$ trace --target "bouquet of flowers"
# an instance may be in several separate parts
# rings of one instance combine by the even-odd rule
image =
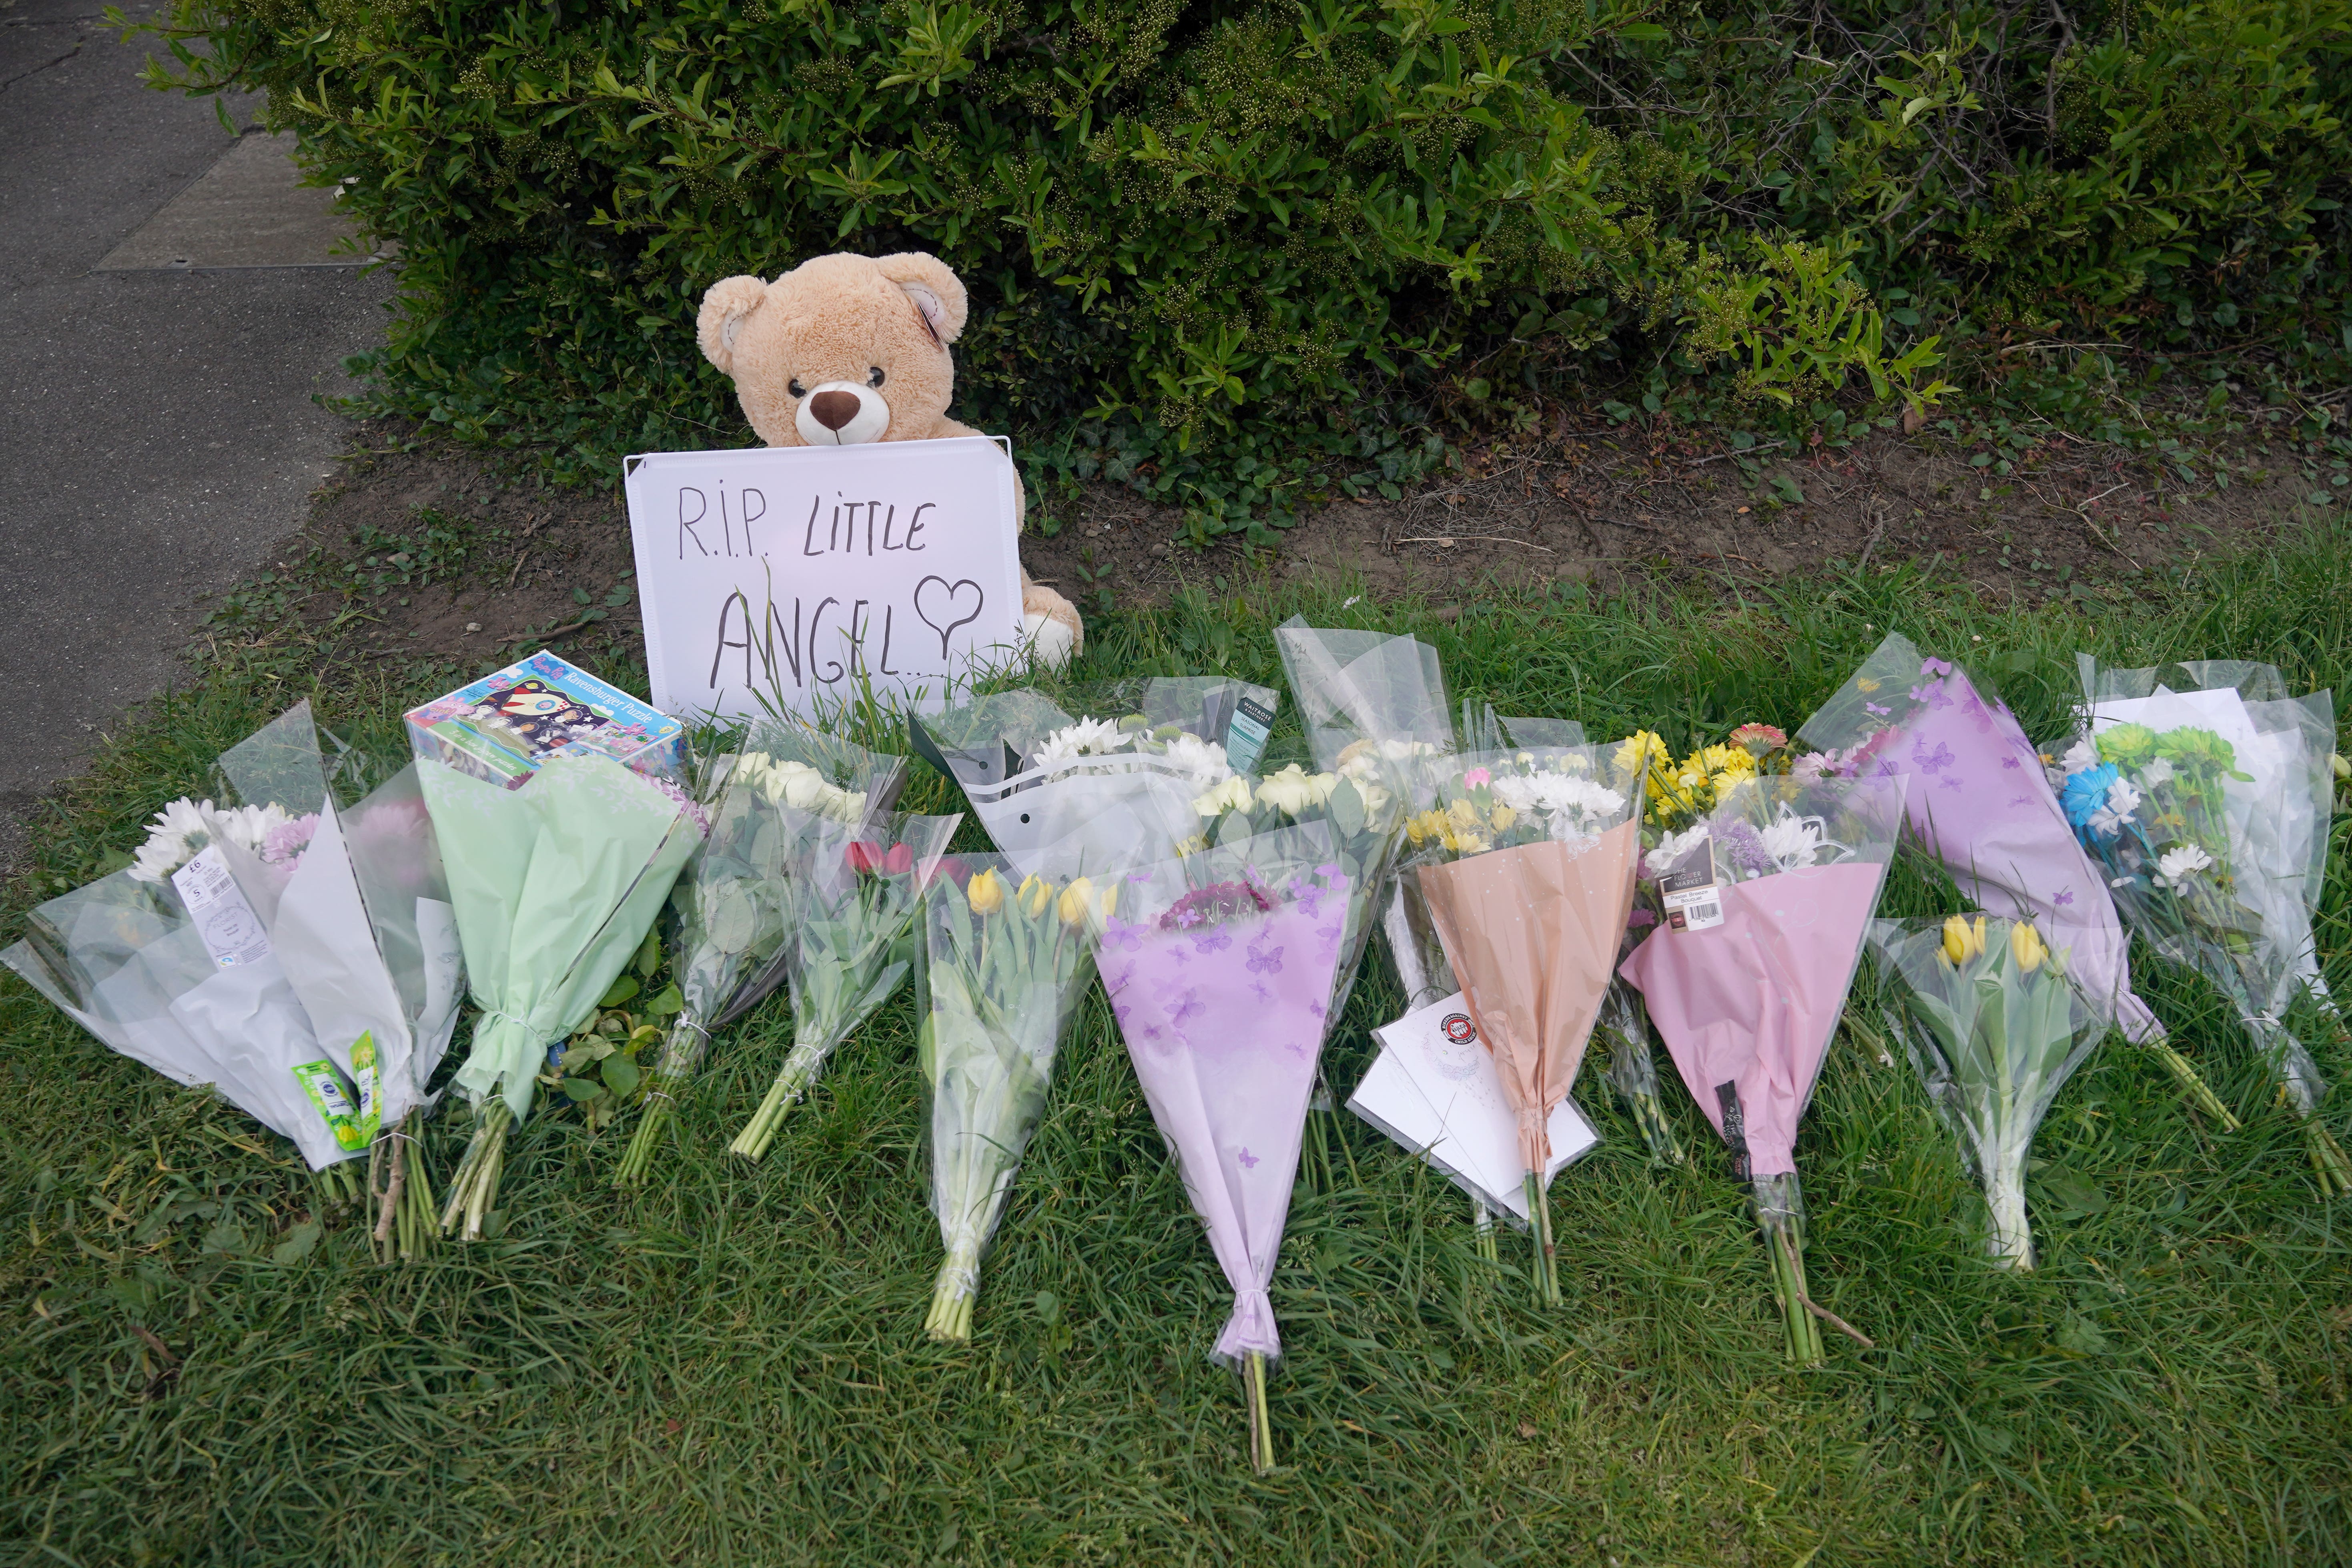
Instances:
[[[496,1198],[509,1130],[528,1116],[541,1065],[550,1050],[581,1028],[643,943],[677,877],[708,828],[703,808],[667,778],[642,773],[603,753],[551,752],[510,787],[425,755],[416,763],[425,802],[442,847],[474,1000],[480,1010],[469,1054],[454,1084],[478,1110],[478,1125],[451,1184],[440,1226],[478,1238]]]
[[[2105,670],[2083,657],[2089,725],[2053,770],[2068,820],[2101,871],[2124,918],[2164,957],[2200,969],[2229,996],[2303,1125],[2323,1194],[2352,1192],[2352,1164],[2317,1114],[2325,1086],[2306,1048],[2286,1023],[2290,1010],[2308,994],[2322,1015],[2334,1013],[2319,972],[2311,923],[2321,891],[2332,803],[2333,710],[2329,692],[2292,700],[2271,667],[2202,663],[2137,671]],[[2163,683],[2167,673],[2179,678],[2185,690]]]
[[[1874,922],[1868,941],[1878,966],[1888,1021],[1901,1037],[1937,1110],[1984,1184],[1990,1213],[1990,1251],[2003,1265],[2031,1269],[2034,1260],[2023,1190],[2032,1136],[2062,1086],[2105,1032],[2106,1016],[2085,999],[2066,971],[2066,954],[2048,947],[2033,922],[1981,916]]]
[[[1078,870],[1101,879],[1165,858],[1198,827],[1192,801],[1204,791],[1254,764],[1275,721],[1275,692],[1223,678],[1165,678],[1107,685],[1070,698],[1086,711],[1076,718],[1035,689],[982,696],[965,708],[911,721],[915,752],[956,779],[996,846],[1022,874],[1052,877]]]
[[[241,799],[287,819],[254,853],[223,824],[213,822],[215,852],[260,922],[329,1058],[357,1091],[359,1125],[371,1129],[369,1183],[378,1211],[373,1237],[385,1258],[418,1257],[427,1247],[436,1217],[420,1139],[428,1081],[448,1047],[463,991],[462,957],[444,868],[414,766],[404,767],[345,812],[339,812],[307,701],[222,756],[219,769]],[[331,770],[341,775],[362,759],[347,752]],[[200,803],[198,816],[217,818],[216,808]]]
[[[1202,830],[1177,847],[1180,854],[1196,854],[1214,846],[1238,842],[1286,826],[1318,821],[1327,826],[1334,858],[1349,889],[1344,909],[1345,923],[1332,994],[1324,1005],[1325,1036],[1336,1030],[1352,988],[1373,921],[1375,894],[1385,885],[1390,865],[1402,838],[1404,819],[1403,800],[1383,779],[1389,776],[1370,747],[1343,750],[1338,771],[1309,773],[1295,762],[1260,779],[1234,773],[1194,800]]]
[[[888,812],[903,782],[903,758],[871,752],[846,741],[792,721],[757,725],[740,751],[719,754],[704,770],[697,793],[712,822],[703,847],[679,879],[672,900],[679,920],[673,967],[684,1005],[671,1021],[644,1092],[644,1110],[615,1178],[620,1184],[642,1184],[675,1116],[675,1096],[698,1070],[712,1033],[756,1005],[782,981],[792,912],[789,868],[808,851],[795,835],[830,824],[862,831]]]
[[[1042,1117],[1056,1053],[1094,972],[1092,942],[1117,903],[1118,883],[1097,888],[1083,876],[1063,885],[1016,874],[1002,857],[967,858],[930,882],[923,896],[921,937],[916,946],[919,1000],[928,1003],[919,1037],[919,1060],[931,1093],[931,1206],[940,1224],[945,1250],[925,1328],[932,1338],[961,1342],[971,1338],[981,1258],[1003,1216],[1020,1159]]]
[[[1697,746],[1677,764],[1662,738],[1654,731],[1641,731],[1620,745],[1612,759],[1622,773],[1641,775],[1648,807],[1648,843],[1672,829],[1685,827],[1713,808],[1727,792],[1748,780],[1788,772],[1788,738],[1777,726],[1750,721],[1734,728],[1726,742]],[[1642,1133],[1654,1164],[1679,1165],[1685,1155],[1664,1111],[1655,1059],[1649,1044],[1649,1026],[1640,994],[1620,973],[1612,981],[1596,1029],[1610,1047],[1607,1074]],[[1650,883],[1640,882],[1619,955],[1619,968],[1658,925],[1662,915]]]
[[[754,1162],[763,1157],[786,1115],[814,1081],[833,1050],[905,980],[912,965],[910,933],[917,909],[961,817],[893,814],[862,828],[784,807],[785,837],[794,849],[784,872],[792,888],[786,968],[794,1013],[794,1043],[761,1103],[730,1148]]]
[[[1801,780],[1767,777],[1729,787],[1706,817],[1664,838],[1644,856],[1643,877],[1654,885],[1665,915],[1662,928],[1638,946],[1621,971],[1638,989],[1686,1086],[1732,1152],[1736,1173],[1752,1185],[1755,1212],[1769,1258],[1792,1359],[1812,1365],[1823,1353],[1814,1315],[1845,1327],[1807,1295],[1802,1262],[1804,1213],[1792,1155],[1796,1127],[1833,1036],[1901,826],[1905,786],[1901,780]]]
[[[1545,1183],[1551,1151],[1546,1124],[1572,1085],[1610,981],[1629,914],[1640,847],[1641,776],[1620,773],[1596,747],[1459,758],[1460,769],[1440,784],[1433,804],[1405,826],[1414,871],[1452,973],[1458,978],[1478,1037],[1493,1057],[1506,1102],[1517,1117],[1521,1166],[1537,1246],[1536,1283],[1547,1306],[1559,1302],[1556,1254]]]
[[[246,805],[179,799],[156,816],[130,868],[34,910],[24,939],[0,958],[105,1044],[185,1085],[206,1084],[296,1144],[336,1205],[358,1200],[356,1156],[373,1151],[371,1178],[382,1176],[378,1238],[387,1258],[419,1251],[418,1207],[431,1203],[420,1153],[407,1126],[452,1028],[462,974],[431,828],[416,802],[414,773],[400,773],[345,812],[335,805],[309,707],[304,702],[221,757],[220,771]]]
[[[1255,835],[1128,874],[1099,940],[1097,963],[1143,1090],[1236,1300],[1214,1353],[1243,1373],[1249,1412],[1253,1463],[1263,1472],[1274,1463],[1265,1388],[1266,1362],[1281,1351],[1267,1289],[1279,1250],[1344,931],[1348,880],[1331,858],[1328,829],[1320,823]]]
[[[2031,922],[2068,956],[2068,976],[2132,1040],[2149,1046],[2211,1111],[2221,1109],[2188,1063],[2166,1044],[2164,1028],[2131,987],[2125,935],[2103,876],[2083,850],[2043,772],[2041,758],[2009,710],[1964,668],[1942,658],[1926,658],[1900,635],[1889,635],[1847,683],[1800,730],[1800,738],[1816,750],[1795,764],[1801,776],[1902,777],[1907,780],[1906,816],[1915,840],[1945,868],[1964,897],[1997,917]]]
[[[1290,688],[1300,710],[1314,765],[1321,773],[1349,776],[1360,785],[1375,784],[1393,799],[1401,816],[1424,810],[1436,788],[1438,763],[1456,750],[1442,669],[1436,650],[1411,637],[1350,629],[1312,627],[1296,616],[1276,628],[1276,638]],[[1360,900],[1378,910],[1412,1012],[1457,990],[1416,885],[1407,877],[1361,889]]]

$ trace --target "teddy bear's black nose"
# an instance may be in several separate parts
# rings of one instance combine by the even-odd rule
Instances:
[[[809,408],[814,417],[827,429],[838,431],[856,418],[861,410],[860,400],[855,394],[837,390],[828,390],[818,393],[810,400]]]

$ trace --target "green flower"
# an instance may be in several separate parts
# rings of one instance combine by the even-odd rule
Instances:
[[[2251,776],[2234,771],[2234,751],[2230,742],[2210,730],[2187,727],[2172,730],[2155,739],[2155,753],[2169,760],[2181,769],[2229,776],[2243,781]],[[2109,738],[2133,726],[2119,726],[2102,737],[2103,744]]]
[[[2115,726],[2097,736],[2097,749],[2102,760],[2121,766],[2136,767],[2144,763],[2158,752],[2159,736],[2144,725],[2126,723]]]

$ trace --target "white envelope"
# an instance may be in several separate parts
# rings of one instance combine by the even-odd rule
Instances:
[[[1349,1109],[1443,1172],[1486,1207],[1526,1224],[1528,1213],[1515,1117],[1506,1104],[1491,1056],[1478,1038],[1461,994],[1457,992],[1374,1031],[1383,1048],[1349,1100]],[[1570,1098],[1554,1109],[1547,1126],[1552,1152],[1545,1183],[1600,1142]]]

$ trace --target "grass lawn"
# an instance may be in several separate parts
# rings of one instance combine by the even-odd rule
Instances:
[[[940,1239],[926,1206],[923,1102],[904,994],[847,1045],[760,1167],[724,1153],[791,1040],[781,996],[727,1035],[680,1117],[685,1142],[639,1196],[609,1185],[632,1122],[591,1136],[572,1115],[536,1116],[509,1147],[500,1238],[381,1270],[348,1223],[302,1249],[314,1190],[286,1149],[241,1116],[105,1051],[9,976],[0,983],[0,1533],[11,1561],[92,1563],[2342,1563],[2352,1559],[2352,1254],[2233,1019],[2203,982],[2144,961],[2140,986],[2246,1127],[2228,1135],[2199,1122],[2157,1062],[2113,1038],[2071,1080],[2042,1130],[2032,1201],[2042,1268],[2011,1277],[1982,1261],[1980,1205],[1910,1068],[1842,1033],[1801,1137],[1813,1289],[1878,1347],[1831,1336],[1825,1369],[1787,1372],[1763,1256],[1722,1149],[1669,1074],[1669,1109],[1695,1162],[1660,1173],[1596,1073],[1579,1090],[1605,1142],[1554,1187],[1566,1304],[1535,1308],[1517,1235],[1485,1266],[1457,1192],[1345,1111],[1313,1113],[1274,1298],[1287,1350],[1271,1382],[1279,1469],[1251,1474],[1236,1383],[1205,1360],[1229,1299],[1097,991],[984,1270],[975,1340],[950,1351],[921,1337]],[[1417,607],[1230,583],[1098,625],[1085,674],[1277,671],[1269,628],[1282,616],[1416,631],[1440,646],[1455,694],[1584,721],[1597,739],[1651,725],[1677,745],[1752,718],[1794,728],[1891,626],[1989,668],[2038,737],[2061,727],[2079,647],[2122,665],[2236,655],[2352,693],[2352,532],[2315,524],[2305,543],[2191,565],[2166,589],[2096,623],[2068,606],[1997,608],[1902,568],[1789,584],[1769,598],[1487,597],[1442,623]],[[7,911],[87,879],[167,798],[204,787],[211,757],[314,685],[306,648],[289,644],[216,662],[115,737],[37,840]],[[452,683],[447,668],[336,676],[314,694],[328,724],[390,737],[400,708]],[[1398,994],[1377,944],[1326,1070],[1344,1097]],[[2352,991],[2341,817],[2320,940],[2336,989]],[[1890,887],[1890,913],[1936,912],[1937,890],[1906,871]],[[947,782],[919,768],[908,804],[949,809]],[[2352,1046],[2315,1039],[2330,1080],[2352,1078]],[[435,1160],[446,1179],[463,1120],[443,1119]]]

